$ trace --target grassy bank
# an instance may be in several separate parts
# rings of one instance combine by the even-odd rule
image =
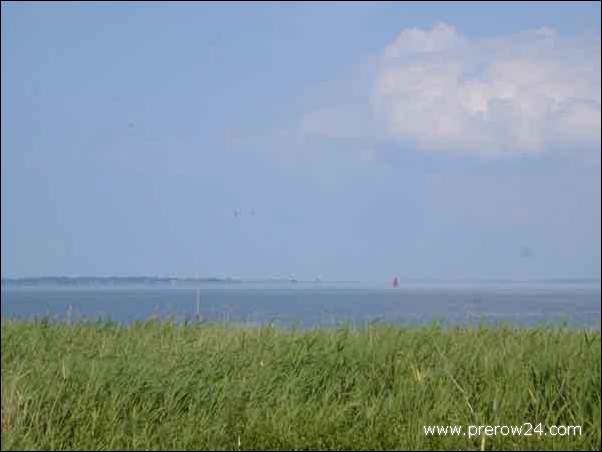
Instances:
[[[349,329],[304,331],[200,325],[188,327],[148,322],[125,328],[108,324],[78,325],[3,322],[1,331],[2,389],[2,449],[432,449],[600,449],[600,332],[553,328],[519,329],[496,327],[443,329],[437,327],[403,328],[372,326],[358,331]],[[544,425],[582,425],[582,435],[552,436],[528,436],[425,436],[423,425],[483,425],[520,425],[526,422]]]

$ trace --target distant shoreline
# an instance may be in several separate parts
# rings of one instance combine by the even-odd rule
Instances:
[[[218,277],[189,277],[121,276],[45,276],[41,277],[23,277],[1,278],[2,287],[31,286],[89,286],[94,285],[103,286],[108,285],[112,286],[129,285],[163,285],[167,286],[214,283],[230,284],[253,283],[283,283],[294,282],[289,278],[250,278]],[[453,284],[578,284],[600,284],[601,280],[597,278],[545,278],[523,279],[497,278],[467,279],[419,278],[399,278],[400,283]],[[354,284],[384,282],[389,280],[373,281],[343,280],[295,279],[294,283]]]

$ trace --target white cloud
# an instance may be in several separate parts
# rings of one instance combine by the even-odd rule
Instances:
[[[456,33],[454,28],[444,23],[439,22],[429,31],[422,30],[417,28],[412,28],[404,30],[400,33],[393,43],[388,46],[385,50],[385,58],[397,58],[405,54],[437,52],[452,48],[461,44],[463,41]]]
[[[600,38],[594,37],[572,40],[559,38],[553,30],[544,28],[492,39],[471,41],[463,37],[450,25],[438,23],[430,30],[406,29],[384,50],[380,68],[374,87],[372,102],[375,113],[385,123],[388,133],[396,139],[414,141],[422,150],[463,151],[495,155],[522,152],[536,153],[559,148],[600,149],[601,114]]]

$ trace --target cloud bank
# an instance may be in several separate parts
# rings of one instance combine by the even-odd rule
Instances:
[[[492,155],[541,152],[554,149],[595,150],[599,153],[601,130],[601,72],[599,35],[572,39],[560,38],[553,29],[543,28],[491,39],[471,40],[460,35],[453,26],[438,22],[431,30],[411,29],[402,30],[394,41],[384,49],[372,94],[372,109],[390,136],[404,142],[414,142],[420,149],[436,151],[460,151]]]

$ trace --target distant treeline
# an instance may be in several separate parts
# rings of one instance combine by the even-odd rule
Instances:
[[[207,278],[181,278],[159,277],[80,277],[54,276],[52,277],[9,278],[2,278],[0,283],[4,286],[23,286],[46,285],[65,285],[69,286],[92,285],[137,285],[141,284],[166,285],[171,285],[179,283],[192,283],[223,282],[234,283],[240,281],[235,279],[211,277]]]
[[[241,283],[282,282],[291,280],[287,278],[245,279],[226,277],[166,277],[144,276],[126,276],[122,277],[116,276],[97,277],[89,276],[49,276],[43,277],[1,278],[1,286],[45,286],[50,285],[67,286],[122,285],[168,285],[210,283]],[[520,284],[524,283],[531,284],[600,284],[601,280],[597,278],[565,278],[531,279],[520,280],[514,279],[469,279],[461,280],[418,278],[399,278],[400,283],[418,284]],[[359,283],[360,281],[334,281],[330,283]],[[295,282],[313,282],[309,281],[295,280]]]

